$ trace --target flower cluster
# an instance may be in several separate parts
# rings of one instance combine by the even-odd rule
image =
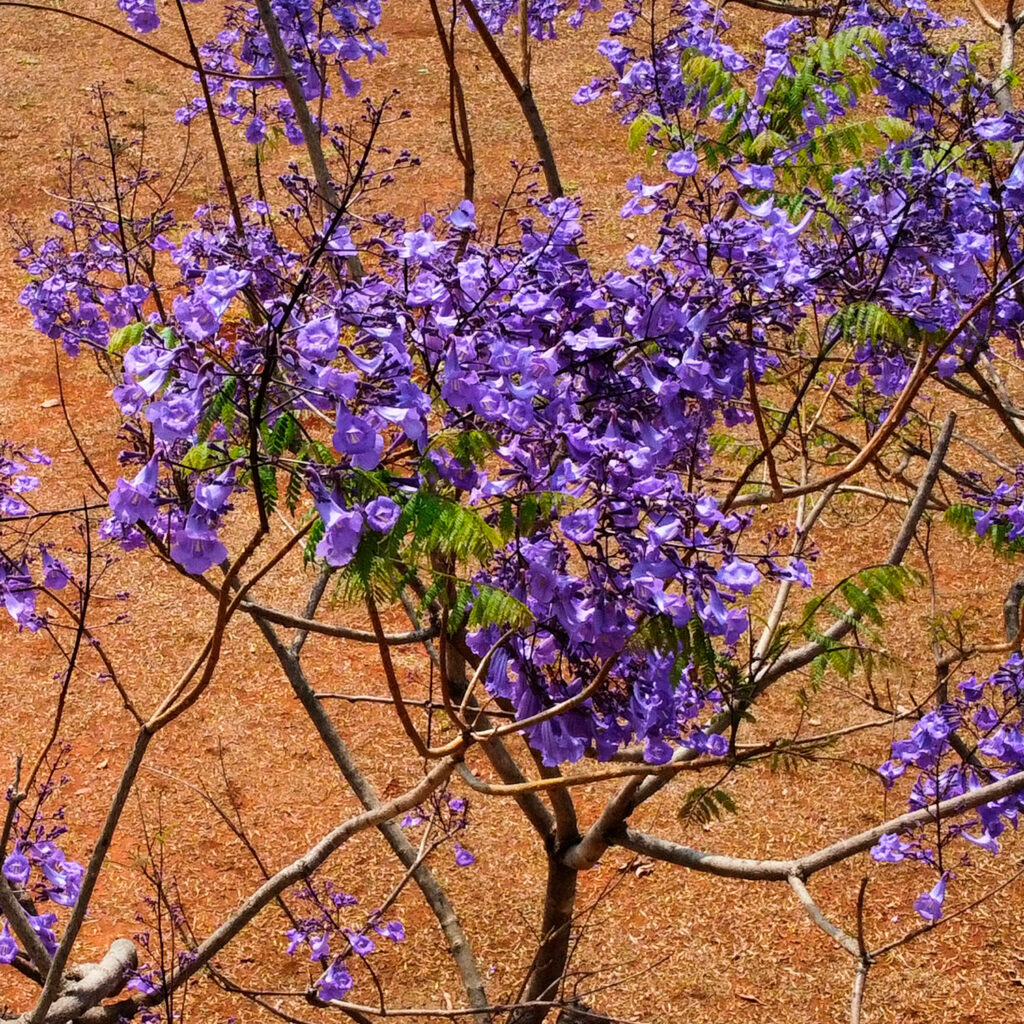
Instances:
[[[287,931],[289,955],[294,955],[300,947],[308,948],[311,962],[319,964],[322,972],[314,984],[318,997],[325,1001],[345,998],[355,984],[346,964],[350,956],[364,958],[378,951],[374,935],[396,944],[405,940],[405,928],[399,919],[386,919],[383,911],[377,910],[367,916],[354,928],[343,923],[341,913],[358,905],[359,900],[327,880],[318,884],[310,882],[298,890],[298,896],[311,907],[311,914],[296,920],[295,927]]]
[[[33,813],[26,813],[19,805],[11,817],[11,843],[7,849],[0,849],[0,871],[26,911],[26,919],[50,956],[55,953],[58,943],[56,932],[58,915],[51,911],[39,911],[38,906],[48,902],[63,908],[72,908],[78,899],[84,872],[83,865],[66,857],[58,842],[67,832],[62,807],[46,814],[45,805],[51,800],[63,778],[59,773],[69,748],[62,746],[42,781],[34,785]],[[0,912],[0,964],[11,964],[22,953],[8,923]],[[7,790],[7,801],[14,799],[13,790]]]
[[[888,788],[910,772],[911,786],[908,799],[910,809],[919,809],[1024,771],[1024,658],[1014,653],[998,671],[982,681],[973,676],[960,684],[955,699],[922,716],[912,727],[908,736],[893,743],[890,758],[877,771]],[[904,837],[885,835],[871,851],[875,860],[895,863],[909,858],[935,866],[941,876],[936,889],[922,897],[915,906],[924,918],[934,920],[941,916],[941,907],[950,873],[944,866],[950,859],[943,847],[959,838],[994,855],[1000,851],[999,837],[1010,827],[1016,829],[1024,804],[1024,794],[1016,793],[978,807],[971,818],[951,820],[936,833],[930,825],[931,842],[927,844],[923,832]]]
[[[0,593],[6,610],[19,627],[34,632],[42,626],[44,620],[37,610],[37,592],[43,587],[53,590],[63,590],[73,578],[70,570],[54,553],[52,544],[32,540],[32,530],[23,534],[9,527],[0,531],[3,543],[0,547]],[[8,441],[0,441],[0,525],[5,520],[13,520],[12,526],[16,526],[33,512],[26,496],[40,486],[38,477],[29,472],[29,466],[48,466],[51,460],[36,449],[27,449]]]
[[[156,214],[130,229],[126,281],[112,285],[121,232],[74,209],[57,220],[65,240],[27,247],[20,258],[36,277],[23,296],[42,331],[111,353],[123,377],[114,394],[135,446],[124,453],[103,534],[128,548],[157,543],[187,572],[201,574],[230,558],[223,531],[243,490],[317,512],[308,554],[340,569],[388,557],[416,567],[436,563],[422,542],[431,520],[448,515],[468,539],[445,556],[482,562],[472,579],[470,602],[500,591],[521,606],[520,627],[491,659],[486,685],[526,719],[581,694],[613,658],[615,665],[590,699],[529,729],[531,741],[551,764],[643,741],[650,759],[664,761],[677,743],[709,743],[700,724],[720,707],[727,678],[691,665],[692,644],[714,642],[725,659],[749,628],[744,602],[763,578],[810,581],[805,564],[747,550],[752,519],[723,508],[706,482],[714,463],[713,431],[751,420],[750,387],[780,369],[811,315],[832,317],[823,342],[850,364],[842,383],[853,389],[868,381],[882,402],[906,385],[919,344],[948,375],[997,333],[1013,334],[1021,309],[1011,288],[958,329],[959,318],[993,286],[994,205],[992,186],[970,175],[972,154],[1022,136],[1015,118],[991,112],[992,96],[967,77],[961,57],[930,47],[935,16],[913,7],[886,16],[854,4],[826,51],[806,22],[790,21],[768,32],[761,59],[747,58],[725,40],[729,25],[704,0],[688,0],[652,38],[638,4],[615,15],[604,51],[614,66],[615,101],[627,119],[646,118],[647,142],[665,151],[666,182],[630,181],[624,217],[657,212],[661,225],[654,245],[638,244],[619,268],[598,274],[586,257],[585,215],[571,199],[530,200],[513,235],[487,245],[478,237],[472,203],[410,225],[383,214],[360,221],[343,210],[309,232],[312,192],[294,172],[280,179],[291,219],[309,246],[286,245],[267,220],[268,200],[242,197],[243,223],[210,205],[184,227]],[[367,36],[380,11],[333,4],[313,37],[309,2],[274,7],[305,91],[322,95],[330,62],[312,60],[300,37],[341,63],[379,52]],[[891,106],[876,135],[881,151],[820,180],[820,132],[843,121],[869,88]],[[206,59],[226,72],[272,73],[271,46],[253,13],[235,9]],[[972,117],[963,160],[937,164],[928,152],[955,128],[946,100],[957,89]],[[468,642],[483,655],[506,630],[480,614]],[[132,267],[173,265],[178,280],[141,289]],[[227,115],[245,121],[240,91],[226,77],[215,84]],[[750,94],[736,76],[754,64],[762,69]],[[913,71],[923,86],[910,96],[895,85]],[[1008,212],[1011,258],[1022,229]],[[842,60],[859,65],[855,85],[839,71]],[[694,77],[687,62],[696,53],[707,72]],[[743,142],[723,152],[729,131]],[[772,148],[757,141],[773,125]]]
[[[447,790],[440,790],[431,795],[429,807],[418,807],[404,816],[401,822],[402,828],[412,828],[427,824],[429,832],[436,833],[435,846],[450,838],[453,842],[454,858],[457,867],[468,867],[475,863],[475,856],[455,838],[459,834],[469,826],[469,805],[466,799],[455,796]]]

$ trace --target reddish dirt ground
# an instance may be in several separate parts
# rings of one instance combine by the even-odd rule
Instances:
[[[141,873],[143,814],[196,933],[203,936],[260,881],[259,871],[195,789],[205,786],[222,802],[231,793],[266,864],[280,867],[356,808],[254,627],[237,619],[211,690],[201,704],[159,736],[113,847],[83,935],[92,952],[139,929],[148,889]],[[852,973],[850,960],[807,920],[786,886],[723,881],[661,865],[641,870],[624,851],[613,851],[581,880],[580,908],[593,907],[573,964],[581,990],[605,988],[591,1001],[617,1018],[733,1024],[845,1020]],[[0,208],[37,226],[58,203],[54,170],[70,136],[92,132],[87,86],[102,81],[125,111],[145,110],[155,152],[174,152],[168,114],[192,92],[188,78],[152,56],[58,15],[0,9],[0,53],[5,97]],[[787,856],[810,851],[901,809],[885,802],[877,781],[846,763],[883,761],[889,736],[873,734],[842,745],[837,760],[795,772],[745,771],[728,784],[741,810],[738,817],[703,827],[677,821],[682,782],[638,813],[637,826],[702,848],[748,856]],[[991,1022],[1024,1017],[1023,886],[1014,883],[995,898],[880,962],[872,972],[864,1019],[873,1022]],[[437,855],[437,873],[451,888],[497,1001],[514,995],[538,927],[543,860],[528,829],[501,801],[474,800],[466,843],[477,856],[472,868],[456,869],[448,849]],[[634,170],[622,129],[600,109],[573,107],[568,98],[601,67],[594,51],[602,17],[537,53],[536,88],[556,142],[563,178],[596,214],[590,248],[604,260],[623,250],[632,229],[618,221],[623,179]],[[96,598],[103,639],[140,707],[153,707],[205,638],[211,599],[149,559],[127,556],[109,570]],[[385,24],[392,55],[365,77],[374,94],[397,85],[412,118],[393,127],[393,136],[423,159],[395,188],[396,204],[409,214],[457,201],[460,177],[448,143],[445,87],[425,6],[406,0],[389,0]],[[17,303],[21,274],[0,259],[0,437],[28,438],[56,458],[44,481],[48,501],[76,502],[90,487],[54,398],[58,389],[49,344],[35,335]],[[89,666],[74,678],[61,737],[73,746],[62,799],[68,808],[68,854],[85,860],[130,748],[133,727],[111,686],[96,681]],[[0,771],[7,773],[15,752],[34,757],[53,717],[56,663],[42,639],[15,635],[7,623],[0,655]],[[433,919],[415,892],[407,891],[399,904],[410,940],[373,961],[394,1006],[461,1006],[459,987]],[[860,877],[870,875],[864,928],[874,946],[916,924],[910,901],[932,879],[861,858],[815,879],[812,888],[826,912],[852,927]],[[508,160],[532,157],[516,109],[478,45],[470,40],[465,65],[480,172],[481,207],[508,188]],[[1014,567],[943,531],[937,574],[939,607],[977,609],[981,635],[996,635],[1003,592]],[[383,708],[331,704],[338,727],[380,791],[395,793],[416,775],[404,740]],[[308,980],[306,965],[285,956],[284,917],[270,909],[217,962],[227,977],[252,987],[297,989]],[[63,364],[68,407],[83,444],[109,480],[116,477],[116,420],[107,382],[84,360]],[[887,637],[893,660],[879,674],[905,699],[930,690],[933,668],[927,632],[928,594],[893,612]],[[897,519],[839,502],[818,531],[819,545],[841,565],[870,563],[889,544]],[[375,835],[363,835],[331,858],[328,874],[373,908],[402,875]],[[307,658],[323,691],[382,692],[377,660],[358,646],[317,638],[309,642]],[[186,1020],[263,1022],[275,1018],[203,978],[190,993]],[[858,687],[829,680],[812,711],[814,729],[865,718]],[[1021,851],[1010,844],[1004,857],[981,864],[956,894],[957,907],[1011,875]],[[312,578],[296,562],[274,574],[259,598],[292,610]],[[774,694],[753,732],[767,737],[794,720],[793,687]],[[590,822],[613,784],[577,790],[582,822]],[[397,659],[410,691],[426,686],[425,663],[411,653]],[[215,187],[214,167],[203,155],[188,201]],[[113,4],[72,0],[69,9],[115,21]],[[27,992],[0,974],[0,1002],[20,1006]],[[300,1019],[318,1018],[315,1008],[267,996]],[[372,1002],[373,984],[362,970],[354,996]],[[116,623],[123,589],[131,592],[129,620]],[[172,27],[160,39],[169,50],[186,52]],[[328,615],[358,624],[358,616],[340,607]],[[998,442],[996,428],[978,420],[976,430]],[[200,25],[212,12],[195,8]]]

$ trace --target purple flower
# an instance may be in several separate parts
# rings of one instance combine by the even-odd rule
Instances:
[[[189,573],[200,576],[213,566],[222,562],[228,558],[227,548],[217,537],[216,531],[200,517],[192,513],[188,518],[184,527],[175,531],[170,551],[171,557]]]
[[[195,294],[218,318],[222,317],[238,292],[245,287],[251,276],[250,271],[239,271],[227,265],[211,269],[207,274],[202,284]]]
[[[316,983],[316,988],[321,999],[325,1001],[336,1000],[344,1000],[354,983],[350,975],[339,960],[332,964]]]
[[[904,764],[898,760],[889,759],[878,768],[878,774],[882,779],[886,789],[891,788],[895,783],[905,772],[906,768]]]
[[[18,952],[18,946],[11,933],[7,922],[5,920],[2,930],[0,930],[0,964],[8,964],[13,963],[17,956]]]
[[[680,177],[691,177],[697,172],[699,164],[697,154],[689,150],[680,150],[671,154],[666,161],[666,167],[672,173]]]
[[[354,931],[348,930],[346,935],[355,954],[362,957],[374,952],[376,948],[375,944],[370,937]]]
[[[448,218],[449,223],[458,231],[472,231],[476,230],[475,218],[475,208],[473,203],[468,200],[463,200],[451,213]]]
[[[809,570],[805,562],[799,559],[790,559],[788,565],[776,568],[775,576],[780,579],[799,583],[804,588],[810,587],[813,581]]]
[[[307,940],[307,934],[297,929],[288,929],[285,934],[289,941],[287,951],[288,955],[294,955],[299,946]]]
[[[562,518],[561,527],[567,538],[577,543],[587,544],[593,541],[599,517],[599,508],[580,508]]]
[[[325,528],[324,536],[318,544],[316,551],[317,557],[324,559],[330,565],[340,567],[348,564],[354,555],[362,535],[364,520],[363,512],[358,509],[348,509],[339,505],[331,497],[317,503],[317,507]]]
[[[366,523],[377,532],[385,533],[391,530],[400,516],[400,508],[390,497],[380,496],[369,503],[366,507]]]
[[[406,937],[403,923],[397,919],[383,924],[379,923],[375,925],[375,930],[382,936],[396,943],[404,941]]]
[[[6,610],[19,626],[33,632],[37,632],[43,621],[36,613],[36,592],[26,564],[22,564],[19,569],[12,566],[8,569],[0,561],[0,589]]]
[[[455,862],[459,867],[467,867],[475,863],[475,856],[457,842],[454,844]]]
[[[57,942],[53,927],[57,921],[57,916],[51,912],[37,916],[27,915],[28,920],[33,929],[39,937],[44,947],[51,956],[57,951]]]
[[[156,991],[158,987],[155,983],[153,973],[147,971],[146,975],[140,972],[134,975],[126,984],[126,988],[132,989],[144,995],[149,995]]]
[[[964,831],[960,833],[964,839],[981,848],[986,850],[994,856],[999,854],[1000,848],[998,841],[989,833],[984,830],[979,836],[972,835],[970,832]]]
[[[24,886],[30,877],[31,867],[29,859],[19,852],[11,853],[4,861],[2,872],[9,882],[17,886]]]
[[[118,0],[118,6],[125,14],[129,23],[134,30],[141,34],[153,31],[159,27],[160,21],[156,11],[156,0]]]
[[[380,457],[383,447],[382,437],[365,419],[353,415],[343,407],[339,407],[336,429],[332,439],[336,451],[349,455],[354,466],[367,471],[375,469],[380,462]]]
[[[349,228],[340,222],[334,225],[333,232],[328,239],[326,245],[327,251],[338,257],[347,257],[356,255],[356,251]],[[331,229],[331,223],[327,222],[324,229],[325,234]]]
[[[1019,117],[1015,112],[1007,112],[1000,115],[977,119],[973,122],[974,131],[982,138],[989,141],[1021,141],[1022,133]]]
[[[227,503],[235,489],[234,470],[230,468],[211,481],[198,484],[195,490],[195,505],[201,510],[215,514],[222,514],[226,509]]]
[[[744,594],[749,594],[760,581],[761,576],[756,567],[739,559],[733,558],[721,568],[715,577],[717,581],[730,588]]]
[[[133,524],[141,520],[147,523],[156,513],[156,506],[152,499],[157,486],[159,470],[158,460],[154,456],[139,472],[130,483],[119,477],[116,484],[109,494],[108,501],[115,518],[121,523],[127,525]]]
[[[716,757],[723,757],[727,755],[729,750],[729,742],[726,736],[719,733],[715,733],[708,736],[706,746],[706,753],[711,756]]]
[[[51,886],[48,890],[49,899],[61,906],[73,907],[77,900],[80,893],[82,879],[84,875],[84,867],[78,862],[64,860],[63,855],[59,865],[49,864],[44,866],[44,873]]]
[[[253,116],[246,128],[245,135],[246,141],[253,145],[257,145],[266,140],[266,124],[264,120],[258,116]]]
[[[886,834],[881,836],[877,844],[870,849],[870,854],[875,861],[879,862],[896,863],[902,861],[905,857],[904,847],[899,838],[896,834]]]
[[[329,362],[336,358],[338,353],[339,326],[335,316],[325,316],[307,322],[298,332],[296,338],[296,346],[301,354],[308,359]]]
[[[202,406],[202,391],[191,393],[177,393],[164,397],[150,405],[146,411],[146,419],[153,424],[154,434],[160,440],[166,443],[182,440],[188,440],[200,421]]]
[[[922,894],[915,900],[913,906],[917,913],[925,920],[934,923],[942,918],[942,906],[946,892],[946,874],[944,873],[930,892]]]
[[[307,940],[311,953],[310,959],[315,962],[326,958],[330,955],[329,940],[327,933],[323,933],[309,936]]]
[[[70,570],[58,559],[54,558],[50,551],[44,548],[41,552],[44,574],[44,586],[52,590],[61,590],[67,586],[71,578]]]

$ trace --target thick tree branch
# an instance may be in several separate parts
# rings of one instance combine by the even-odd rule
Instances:
[[[114,941],[107,953],[98,964],[83,964],[70,973],[62,994],[50,1007],[44,1019],[45,1024],[61,1024],[81,1018],[89,1011],[99,1006],[102,1001],[120,992],[136,969],[138,960],[136,948],[130,940],[122,938]],[[25,1015],[21,1020],[27,1021],[29,1017]]]

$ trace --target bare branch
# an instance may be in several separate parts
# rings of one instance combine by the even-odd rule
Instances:
[[[178,966],[164,984],[140,1002],[150,1006],[158,1004],[167,991],[173,991],[199,970],[249,924],[261,910],[292,885],[306,878],[334,852],[355,835],[370,828],[376,827],[419,804],[447,780],[455,765],[454,759],[449,758],[440,762],[416,785],[400,796],[352,818],[335,828],[302,856],[277,872],[254,892],[240,907],[194,950],[188,962]]]
[[[53,1004],[44,1017],[45,1024],[59,1024],[78,1019],[106,999],[120,992],[136,969],[138,961],[136,948],[130,940],[121,938],[114,941],[100,963],[79,965],[73,972],[68,972],[68,981],[61,996]],[[20,1019],[29,1020],[28,1014]]]
[[[282,611],[244,600],[240,605],[240,609],[256,618],[272,623],[313,633],[369,644],[375,644],[379,642],[377,635],[372,631],[321,622],[315,619]],[[388,646],[400,646],[420,643],[437,635],[437,626],[428,626],[421,629],[400,633],[383,635],[383,642]]]
[[[852,956],[860,958],[860,952],[857,940],[827,918],[814,900],[803,881],[795,875],[791,875],[787,880],[810,918],[815,924],[820,929]]]
[[[883,835],[904,833],[920,825],[960,814],[986,803],[993,802],[1024,790],[1024,773],[1017,773],[982,787],[894,818],[801,858],[788,860],[759,860],[711,854],[630,829],[622,829],[610,838],[613,843],[640,854],[699,871],[726,877],[763,881],[788,881],[791,876],[803,879],[870,849]]]
[[[896,539],[884,564],[891,566],[899,565],[908,549],[923,514],[951,441],[957,414],[950,412],[930,457],[914,498],[908,510]],[[805,666],[829,649],[828,645],[835,643],[852,631],[860,616],[852,609],[848,614],[824,631],[824,640],[811,642],[799,649],[787,652],[758,672],[755,678],[758,688],[762,689],[779,678]]]

